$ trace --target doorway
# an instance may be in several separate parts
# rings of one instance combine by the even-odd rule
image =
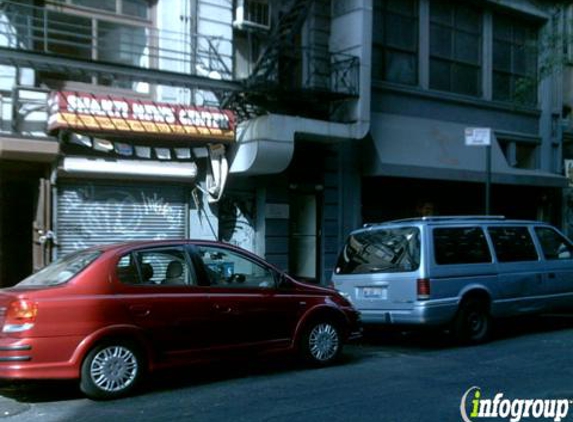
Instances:
[[[32,273],[32,252],[31,248],[32,230],[32,222],[34,218],[34,200],[37,188],[37,180],[8,176],[3,179],[0,188],[2,192],[1,199],[2,205],[1,220],[0,257],[1,255],[0,270],[1,287],[9,287],[20,281]]]
[[[290,219],[289,242],[289,273],[295,278],[314,283],[319,283],[320,255],[320,214],[319,199],[317,193],[308,193],[296,191],[291,191],[290,198]]]

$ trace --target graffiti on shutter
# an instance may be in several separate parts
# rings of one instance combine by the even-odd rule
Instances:
[[[58,187],[58,223],[59,255],[83,248],[103,244],[134,240],[165,239],[181,238],[185,236],[186,208],[184,188],[141,186],[118,186],[90,183],[86,184],[71,184]]]

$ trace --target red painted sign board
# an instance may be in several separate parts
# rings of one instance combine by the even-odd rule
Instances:
[[[161,135],[172,137],[196,140],[234,141],[236,121],[233,111],[214,108],[181,105],[107,95],[98,95],[81,92],[61,91],[52,93],[49,100],[49,107],[48,130],[66,129],[93,133],[120,134],[124,136],[128,133]]]

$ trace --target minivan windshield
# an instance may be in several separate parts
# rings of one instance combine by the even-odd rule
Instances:
[[[55,261],[38,272],[31,275],[16,285],[20,287],[33,286],[51,286],[65,283],[85,268],[99,256],[102,252],[95,250],[84,250],[78,252],[72,253],[61,258]]]
[[[339,255],[335,270],[335,274],[353,274],[387,272],[407,272],[416,270],[420,263],[420,238],[419,229],[415,227],[402,227],[400,228],[379,228],[361,231],[351,234]]]

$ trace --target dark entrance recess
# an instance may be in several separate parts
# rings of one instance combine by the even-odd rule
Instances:
[[[451,181],[382,177],[363,178],[362,190],[363,206],[362,211],[363,223],[370,223],[395,219],[416,217],[419,205],[425,202],[432,202],[436,215],[484,215],[484,183],[475,183]],[[503,215],[508,218],[541,219],[555,224],[559,224],[560,194],[560,189],[544,187],[494,184],[491,188],[491,215]]]
[[[320,259],[320,247],[319,212],[318,205],[319,199],[317,193],[313,192],[306,193],[294,190],[290,194],[290,220],[289,243],[289,273],[297,278],[311,282],[318,282]]]
[[[321,265],[321,245],[323,201],[324,165],[325,147],[321,144],[299,140],[295,144],[295,150],[289,173],[289,206],[290,210],[289,229],[289,273],[299,279],[316,283],[320,282]]]
[[[33,235],[32,226],[35,216],[35,208],[38,191],[38,183],[41,173],[34,169],[28,169],[20,163],[18,169],[11,170],[0,169],[0,202],[2,206],[0,212],[0,287],[12,286],[33,272],[33,261],[31,244]]]

